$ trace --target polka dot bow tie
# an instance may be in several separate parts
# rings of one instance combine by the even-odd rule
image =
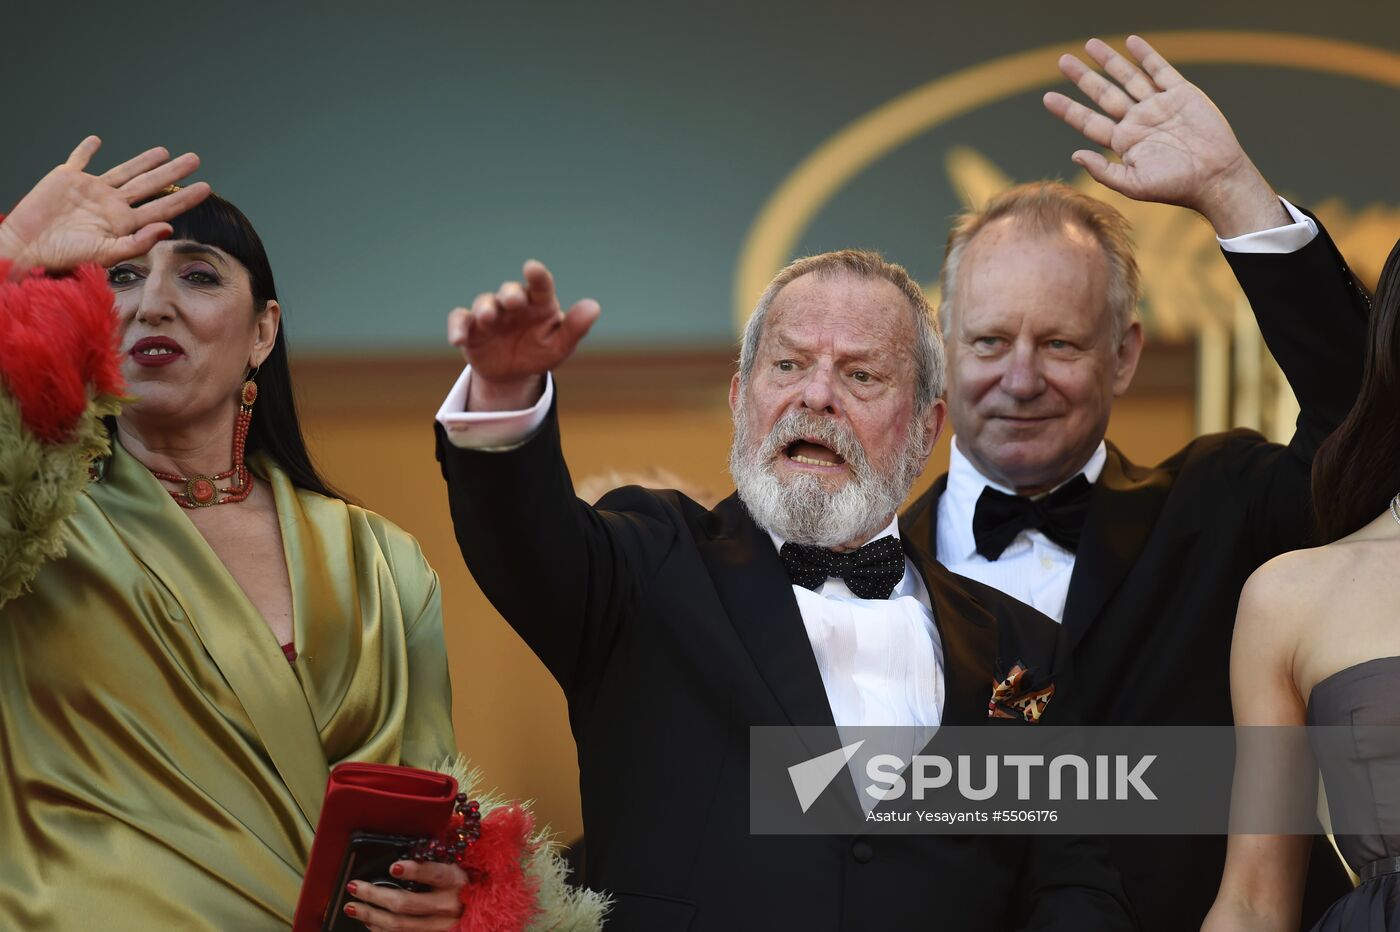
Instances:
[[[899,540],[893,536],[886,536],[870,542],[851,552],[841,553],[818,547],[787,542],[782,545],[780,554],[793,584],[815,591],[829,578],[840,578],[859,599],[888,599],[897,583],[902,579],[905,568],[905,558]]]

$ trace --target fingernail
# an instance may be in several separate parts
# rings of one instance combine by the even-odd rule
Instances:
[[[348,893],[353,896],[357,895],[357,883],[355,882],[348,883],[346,888]]]
[[[344,907],[344,911],[347,916],[354,917],[356,916],[356,908],[354,904],[348,904]]]
[[[390,871],[391,875],[395,877],[401,877],[404,873],[404,866],[400,863],[396,863],[391,866]]]

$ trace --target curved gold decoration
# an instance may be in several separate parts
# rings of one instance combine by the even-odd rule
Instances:
[[[771,276],[788,261],[808,224],[842,187],[880,157],[921,134],[953,118],[1016,94],[1069,84],[1056,67],[1060,54],[1081,51],[1083,45],[1068,41],[996,59],[935,80],[899,96],[852,123],[822,144],[785,178],[757,215],[745,238],[736,270],[733,295],[736,330],[741,327]],[[1154,47],[1175,64],[1246,64],[1312,71],[1357,78],[1400,88],[1400,54],[1351,42],[1291,34],[1238,31],[1189,30],[1144,34]],[[1124,35],[1105,39],[1121,47]]]

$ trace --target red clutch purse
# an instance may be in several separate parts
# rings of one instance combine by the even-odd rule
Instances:
[[[328,922],[327,912],[339,894],[338,881],[353,834],[366,832],[403,836],[438,836],[450,822],[458,789],[456,780],[442,773],[401,766],[345,762],[331,772],[295,914],[293,932],[321,932]]]

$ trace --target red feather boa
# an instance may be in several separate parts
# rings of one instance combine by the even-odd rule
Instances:
[[[518,806],[510,805],[496,809],[482,819],[480,838],[469,849],[465,867],[471,881],[460,890],[465,912],[457,928],[461,932],[520,932],[537,913],[538,879],[526,875],[523,868],[524,859],[532,849],[531,839],[534,829],[533,815]]]
[[[95,265],[80,266],[70,277],[50,278],[36,270],[16,283],[7,281],[11,264],[0,260],[0,378],[18,404],[25,427],[43,442],[56,443],[67,440],[94,394],[119,396],[125,388],[120,374],[119,337],[113,297],[103,270]]]

